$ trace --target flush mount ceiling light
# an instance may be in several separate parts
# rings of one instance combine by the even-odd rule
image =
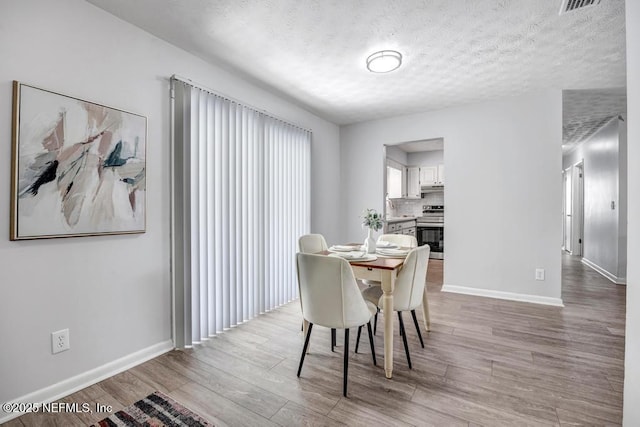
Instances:
[[[402,56],[399,52],[392,50],[384,50],[373,53],[366,60],[368,70],[377,73],[386,73],[399,68],[402,63]]]

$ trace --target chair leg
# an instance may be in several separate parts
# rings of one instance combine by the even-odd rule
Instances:
[[[358,353],[359,344],[360,336],[361,338],[362,325],[358,327],[357,334],[356,345],[355,349],[355,353]]]
[[[371,324],[370,320],[367,324],[367,328],[369,339],[371,350],[373,362],[374,366],[377,366],[375,351]]]
[[[336,345],[336,330],[337,329],[333,328],[331,330],[331,351],[334,352],[334,348]]]
[[[399,310],[398,312],[399,322],[400,326],[400,330],[403,338],[403,342],[407,359],[409,369],[412,369],[412,367],[408,346],[407,339],[401,312]]]
[[[345,336],[344,341],[344,362],[343,385],[343,396],[346,397],[347,395],[347,388],[348,368],[349,346],[349,329],[347,328],[344,333]]]
[[[308,346],[310,338],[312,328],[313,324],[309,322],[307,333],[305,340],[304,346],[303,348],[299,366],[297,374],[298,377],[300,377],[301,371]]]
[[[374,316],[374,330],[373,328],[374,335],[376,334],[377,330],[377,324],[378,314],[380,311],[380,309],[378,307],[376,313]]]
[[[411,313],[413,320],[422,348],[424,348],[424,344],[417,318],[416,316],[415,309],[410,311],[412,312]]]

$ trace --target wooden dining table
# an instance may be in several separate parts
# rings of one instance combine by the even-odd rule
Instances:
[[[394,337],[393,306],[393,294],[395,287],[396,278],[404,263],[404,258],[394,258],[377,255],[377,259],[372,261],[349,261],[354,273],[356,279],[377,281],[381,283],[383,293],[382,302],[382,307],[384,318],[384,364],[385,374],[388,379],[392,378],[393,368],[393,341]],[[428,303],[426,287],[425,288],[422,301],[423,315],[423,321],[427,332],[430,331],[430,324]],[[324,251],[320,254],[328,255],[333,252],[328,251]]]

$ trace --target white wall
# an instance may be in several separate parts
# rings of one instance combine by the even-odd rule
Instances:
[[[330,242],[342,241],[338,215],[340,175],[330,167],[338,164],[340,152],[338,127],[140,30],[81,0],[5,0],[0,3],[0,99],[0,139],[4,142],[0,146],[0,194],[4,208],[0,210],[0,224],[4,225],[0,237],[0,342],[0,402],[6,402],[159,344],[167,346],[171,336],[171,312],[169,262],[169,77],[176,73],[313,130],[312,157],[312,230],[325,234]],[[148,116],[147,173],[147,232],[141,235],[93,237],[9,242],[11,130],[11,86],[14,79],[40,87],[142,114]],[[50,352],[50,332],[69,327],[71,350],[55,355]]]
[[[581,143],[573,150],[563,156],[563,169],[569,168],[582,160],[584,161],[584,237],[583,256],[585,260],[603,270],[611,280],[623,280],[626,275],[626,247],[619,248],[620,237],[626,245],[626,222],[620,218],[626,213],[626,192],[619,189],[626,190],[626,171],[620,166],[626,164],[626,149],[625,122],[613,118],[587,140]],[[615,209],[611,209],[611,202],[615,202]]]
[[[640,292],[640,262],[640,198],[640,81],[638,77],[640,73],[640,2],[627,0],[626,5],[627,89],[628,181],[628,241],[627,254],[630,261],[627,268],[627,304],[625,354],[625,370],[624,393],[623,426],[628,427],[640,426]]]
[[[561,217],[561,186],[562,100],[560,91],[544,91],[539,93],[496,101],[350,125],[341,127],[341,160],[344,189],[342,202],[347,241],[361,241],[366,233],[360,226],[359,214],[365,208],[382,209],[382,144],[441,137],[446,141],[445,158],[447,178],[445,197],[445,286],[480,293],[489,290],[495,295],[510,297],[514,294],[536,296],[542,302],[559,303],[561,295],[560,277],[561,269],[560,247],[562,234]],[[534,268],[546,268],[546,281],[534,281]]]

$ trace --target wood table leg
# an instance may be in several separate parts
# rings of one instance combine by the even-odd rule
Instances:
[[[392,378],[393,366],[393,340],[394,336],[393,327],[393,291],[395,283],[396,273],[394,269],[390,271],[384,271],[382,275],[382,291],[383,289],[382,307],[384,314],[384,362],[385,374],[388,379]]]
[[[427,291],[426,286],[425,287],[423,294],[422,302],[423,314],[423,319],[425,326],[427,332],[431,331],[430,315],[429,310]]]

